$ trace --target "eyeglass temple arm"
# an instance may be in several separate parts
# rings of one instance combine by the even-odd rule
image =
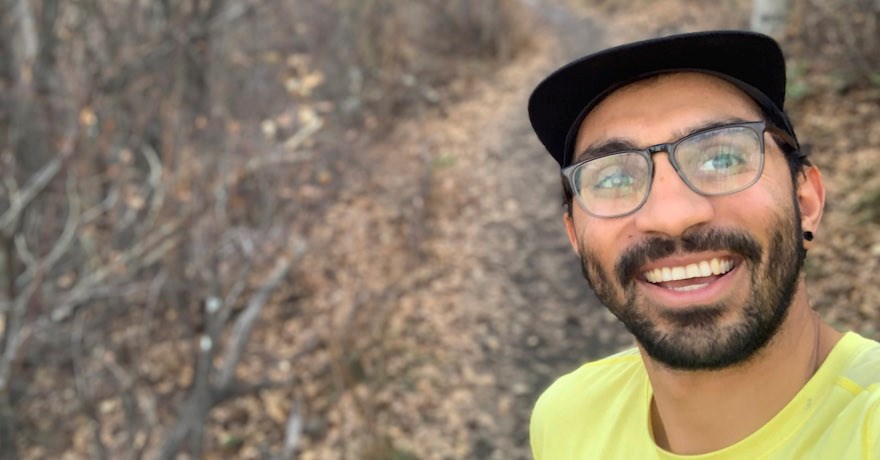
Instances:
[[[794,149],[797,153],[798,156],[803,158],[807,156],[807,152],[801,148],[796,138],[795,138],[787,132],[775,126],[768,124],[766,127],[767,131],[772,135]]]

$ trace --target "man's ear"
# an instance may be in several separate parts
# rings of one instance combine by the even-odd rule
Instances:
[[[814,234],[818,234],[818,228],[823,214],[825,201],[825,192],[824,185],[821,174],[817,167],[813,166],[808,166],[803,168],[802,173],[798,175],[798,187],[796,192],[801,214],[801,223],[803,231],[809,231]],[[812,243],[808,241],[804,241],[805,246],[808,250]]]
[[[564,212],[563,218],[569,240],[573,250],[580,257],[580,249],[574,224],[572,214],[569,212]]]

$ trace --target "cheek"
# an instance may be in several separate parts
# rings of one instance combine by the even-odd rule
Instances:
[[[790,205],[783,206],[784,202],[780,200],[773,194],[756,190],[747,190],[730,196],[720,197],[715,201],[716,217],[715,226],[741,228],[761,240],[765,240],[769,231],[767,225],[776,220]]]
[[[631,217],[626,217],[614,219],[598,219],[583,213],[578,216],[576,212],[574,220],[580,245],[583,250],[587,250],[594,260],[599,263],[605,273],[611,273],[619,255],[627,248],[637,241],[634,224]]]
[[[768,215],[777,216],[783,216],[790,212],[795,203],[793,188],[790,177],[787,175],[783,178],[773,178],[776,180],[767,180],[762,187],[756,189],[756,195],[754,199],[754,205]]]
[[[787,164],[783,158],[777,158],[775,154],[772,158],[768,157],[761,176],[757,182],[745,190],[729,195],[714,198],[713,202],[719,212],[718,216],[729,216],[739,223],[749,226],[759,226],[764,225],[775,217],[788,212],[793,207],[794,191],[791,176]]]
[[[755,186],[760,186],[769,194],[775,197],[779,200],[789,201],[793,194],[794,186],[790,170],[787,162],[781,153],[771,152],[766,155],[764,168],[761,177]]]

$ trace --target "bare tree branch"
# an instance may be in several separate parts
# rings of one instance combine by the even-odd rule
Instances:
[[[93,458],[101,460],[107,458],[107,451],[101,439],[102,422],[94,400],[89,394],[89,385],[83,349],[84,333],[84,315],[78,314],[74,319],[70,345],[73,352],[74,387],[78,402],[81,409],[88,419],[92,434]]]
[[[280,455],[280,460],[288,459],[292,459],[299,444],[300,438],[302,433],[303,425],[301,414],[301,402],[297,399],[291,408],[285,429],[285,434],[283,446]]]
[[[62,163],[62,157],[56,157],[46,164],[36,173],[32,177],[24,189],[17,194],[11,197],[10,208],[0,216],[0,231],[8,234],[12,232],[20,217],[25,208],[29,205],[58,173],[61,169]]]
[[[24,324],[24,319],[27,307],[37,290],[38,283],[32,283],[27,285],[14,301],[7,316],[5,328],[5,342],[2,356],[0,356],[0,394],[5,393],[9,383],[12,364],[18,356],[19,349],[26,336],[30,334],[30,328]]]
[[[47,255],[38,261],[31,255],[26,256],[23,252],[27,251],[26,242],[23,234],[16,235],[16,248],[21,242],[21,247],[19,251],[20,256],[26,263],[27,268],[17,281],[18,286],[23,286],[31,282],[38,273],[48,273],[54,266],[70,249],[75,239],[80,209],[80,199],[75,190],[75,180],[72,175],[67,182],[68,210],[64,228],[61,235],[55,242]]]
[[[16,0],[12,6],[12,15],[13,35],[16,39],[15,44],[12,48],[15,55],[15,67],[18,72],[28,74],[31,72],[31,67],[37,55],[39,44],[32,10],[27,0]]]
[[[224,394],[228,395],[236,382],[234,378],[234,371],[249,340],[251,330],[263,307],[269,299],[271,294],[282,281],[294,263],[305,253],[306,245],[301,241],[296,241],[291,249],[281,256],[276,262],[274,269],[250,300],[247,307],[235,323],[230,341],[224,354],[224,365],[218,378],[214,379],[215,385],[210,385],[211,356],[216,345],[209,335],[201,335],[199,344],[200,352],[194,378],[194,382],[188,397],[182,408],[177,422],[168,432],[157,458],[162,459],[171,459],[186,439],[199,433],[204,419],[210,409],[221,399]]]
[[[153,262],[179,243],[178,239],[175,235],[183,225],[183,221],[172,221],[164,224],[153,233],[148,236],[110,263],[96,269],[83,278],[61,299],[51,315],[52,321],[59,322],[67,319],[76,307],[90,297],[95,286],[105,281],[113,271],[115,266],[125,266],[131,264],[141,267],[145,266],[145,262]]]
[[[84,224],[90,223],[114,207],[118,201],[119,197],[119,193],[118,188],[112,188],[104,199],[98,204],[84,211],[81,217],[81,223]]]
[[[277,263],[272,273],[250,300],[244,311],[237,319],[228,345],[224,354],[224,364],[218,379],[218,387],[222,389],[230,383],[245,347],[249,339],[252,328],[260,312],[271,294],[287,274],[294,261],[299,259],[305,252],[306,246],[304,242],[297,241],[290,254],[284,255]]]
[[[268,167],[286,163],[295,163],[306,160],[308,151],[299,149],[303,142],[312,137],[323,126],[323,122],[319,118],[315,118],[305,124],[293,135],[282,143],[282,147],[278,149],[272,154],[253,158],[246,165],[244,173],[249,174]]]
[[[147,217],[142,225],[146,228],[152,228],[157,219],[165,197],[165,190],[162,182],[163,172],[162,163],[154,149],[148,145],[143,145],[142,152],[148,163],[149,167],[149,174],[147,183],[152,194],[148,210]]]
[[[14,236],[15,249],[21,263],[25,265],[25,274],[35,272],[38,263],[35,257],[27,246],[26,236],[22,233],[19,233]]]

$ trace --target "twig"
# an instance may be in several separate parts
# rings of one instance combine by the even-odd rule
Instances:
[[[291,250],[279,258],[271,274],[251,298],[245,310],[238,318],[233,328],[232,336],[224,354],[224,366],[220,371],[220,375],[211,386],[210,373],[215,346],[213,338],[208,335],[202,335],[199,340],[200,355],[196,367],[193,385],[176,423],[168,432],[157,458],[162,459],[171,459],[186,439],[198,435],[203,420],[212,407],[226,395],[232,394],[232,387],[236,382],[234,378],[234,371],[249,340],[251,330],[260,312],[274,290],[281,282],[291,267],[305,252],[306,246],[304,242],[298,240]]]
[[[236,183],[243,177],[268,167],[288,163],[296,163],[308,159],[308,151],[298,149],[304,142],[313,136],[316,132],[322,128],[323,124],[321,120],[316,118],[307,123],[303,126],[293,135],[284,142],[280,148],[275,149],[273,154],[261,156],[250,159],[246,164],[243,172],[233,175],[227,176],[227,184]]]
[[[89,425],[91,429],[92,438],[93,454],[94,458],[101,459],[107,458],[106,448],[101,439],[102,423],[94,401],[87,394],[89,386],[85,375],[83,351],[82,343],[84,339],[84,333],[83,314],[77,314],[74,320],[73,331],[71,338],[71,344],[73,359],[74,384],[75,392],[80,407],[89,420]]]
[[[75,193],[75,180],[72,175],[67,182],[68,194],[68,211],[64,229],[46,256],[40,261],[35,260],[27,249],[26,239],[23,234],[16,235],[16,247],[19,251],[19,255],[26,264],[27,268],[16,282],[18,286],[22,286],[33,281],[38,275],[49,273],[55,265],[70,249],[75,239],[80,209],[79,195]]]
[[[118,188],[112,188],[104,199],[98,204],[84,211],[81,217],[81,223],[85,224],[89,223],[115,206],[119,197]]]
[[[245,263],[239,271],[235,281],[223,299],[222,309],[218,313],[217,318],[219,324],[225,324],[232,312],[232,308],[238,301],[247,286],[247,279],[253,268],[255,259],[252,254],[249,254],[248,246],[252,246],[251,242],[245,242],[241,236],[240,238],[242,249],[246,256]]]
[[[61,157],[55,157],[34,174],[24,189],[10,197],[10,206],[8,210],[0,216],[0,230],[8,234],[12,232],[21,215],[24,210],[40,193],[59,172],[63,162]]]
[[[22,275],[31,274],[35,271],[38,263],[36,259],[28,247],[25,235],[22,233],[17,233],[14,237],[14,243],[16,251],[20,261],[24,264],[25,270]],[[21,280],[16,283],[21,285]]]
[[[289,415],[286,426],[284,442],[280,457],[281,460],[293,458],[295,451],[299,444],[303,426],[301,414],[301,405],[298,399],[294,403]]]
[[[172,221],[164,224],[153,233],[149,235],[115,260],[97,268],[86,276],[71,289],[65,297],[59,300],[58,304],[51,314],[52,321],[59,322],[67,319],[76,307],[90,297],[91,292],[95,286],[105,281],[117,265],[127,265],[137,260],[136,268],[145,266],[143,262],[154,261],[179,243],[175,235],[181,228],[183,223],[179,221]]]
[[[278,260],[272,273],[250,300],[244,311],[237,319],[228,345],[224,354],[224,364],[218,380],[218,388],[223,389],[230,383],[245,347],[249,339],[252,328],[260,312],[271,294],[280,283],[295,261],[305,253],[306,243],[297,240],[291,252]]]
[[[14,362],[18,355],[19,348],[24,340],[24,338],[30,334],[30,328],[24,325],[24,319],[27,307],[36,291],[39,284],[35,282],[27,285],[14,301],[7,316],[7,321],[5,327],[5,342],[2,356],[0,356],[0,394],[4,394],[8,386],[12,363]]]
[[[20,218],[22,213],[27,207],[59,173],[64,163],[72,156],[79,133],[78,124],[74,123],[69,132],[62,137],[61,144],[55,157],[30,177],[29,181],[22,190],[10,197],[10,206],[0,217],[0,232],[11,234]]]

